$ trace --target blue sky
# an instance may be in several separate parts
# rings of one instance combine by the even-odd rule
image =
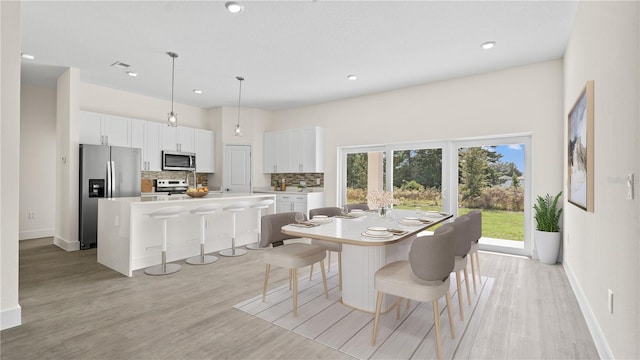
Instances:
[[[524,173],[524,146],[521,144],[512,144],[510,145],[500,145],[496,146],[495,151],[498,153],[503,155],[501,161],[505,163],[511,162],[515,163],[518,169],[519,170]]]

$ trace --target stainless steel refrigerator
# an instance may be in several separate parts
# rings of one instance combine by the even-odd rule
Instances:
[[[97,247],[98,202],[100,198],[125,197],[136,197],[141,195],[141,149],[98,145],[80,144],[79,170],[79,233],[80,249],[86,249]]]

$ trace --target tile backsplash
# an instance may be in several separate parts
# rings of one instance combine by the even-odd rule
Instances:
[[[287,186],[297,186],[301,181],[305,181],[308,187],[324,187],[324,173],[279,173],[277,174],[271,174],[271,185],[273,186],[276,180],[280,181],[284,178],[286,182]],[[317,182],[319,178],[319,183]]]

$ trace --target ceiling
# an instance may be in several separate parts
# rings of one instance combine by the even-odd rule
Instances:
[[[280,110],[380,92],[543,61],[562,58],[569,36],[577,3],[572,1],[317,1],[243,1],[244,11],[236,14],[227,11],[223,1],[22,1],[22,52],[36,56],[34,60],[22,60],[22,82],[33,85],[54,86],[56,77],[67,67],[79,68],[81,81],[162,99],[171,100],[171,58],[165,53],[171,51],[180,54],[175,63],[175,101],[203,108],[238,105],[238,75],[246,78],[242,85],[242,106],[271,110]],[[118,61],[128,64],[137,77],[129,77],[124,69],[110,65]],[[496,46],[490,50],[482,50],[481,43],[495,40]],[[357,81],[346,80],[349,74],[357,74]],[[193,89],[203,90],[201,95],[193,94]]]

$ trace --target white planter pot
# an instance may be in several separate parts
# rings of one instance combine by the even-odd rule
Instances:
[[[555,264],[557,261],[560,246],[561,236],[561,232],[547,232],[536,230],[534,236],[536,249],[539,257],[540,262],[547,264]]]

